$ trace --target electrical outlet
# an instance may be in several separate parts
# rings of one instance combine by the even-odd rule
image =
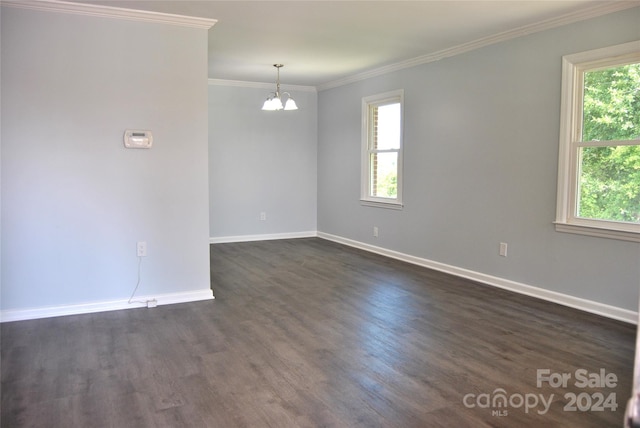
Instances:
[[[266,219],[266,212],[261,212],[260,215],[260,220],[262,221],[266,221],[267,217]]]
[[[378,237],[379,235],[379,230],[377,226],[374,226],[373,229],[373,235],[374,237]]]
[[[505,257],[507,257],[507,243],[501,242],[503,243],[500,243],[499,251],[499,255]]]
[[[137,244],[137,256],[140,257],[146,257],[147,255],[147,245],[146,241],[138,241]]]

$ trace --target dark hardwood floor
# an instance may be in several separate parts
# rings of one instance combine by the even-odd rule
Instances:
[[[636,327],[317,239],[288,240],[211,245],[211,273],[216,300],[166,306],[8,323],[1,325],[1,428],[26,427],[538,427],[620,427],[631,386]],[[571,376],[565,386],[537,385],[537,369],[548,369],[552,381],[565,372]],[[585,370],[593,384],[581,388],[581,370]],[[606,386],[597,383],[602,368],[609,375]],[[499,407],[500,399],[506,397],[506,406]],[[614,396],[618,407],[612,411]]]

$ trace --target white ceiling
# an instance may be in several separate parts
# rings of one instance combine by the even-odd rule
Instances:
[[[82,0],[88,3],[215,19],[219,21],[209,30],[209,78],[254,82],[274,82],[275,76],[274,63],[282,63],[281,78],[283,84],[325,87],[357,75],[445,51],[458,49],[465,44],[485,44],[497,35],[519,34],[543,22],[546,27],[577,20],[631,6],[638,6],[640,2],[621,2],[578,0],[569,1],[553,0],[524,1],[520,0],[486,1],[276,1],[106,0]]]

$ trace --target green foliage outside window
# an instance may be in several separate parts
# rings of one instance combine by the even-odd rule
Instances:
[[[397,198],[397,175],[395,171],[388,173],[379,179],[378,183],[378,187],[376,195],[382,197],[393,198]]]
[[[610,146],[604,145],[596,147],[583,147],[581,155],[581,170],[579,188],[579,217],[588,218],[640,223],[640,145],[622,145]],[[582,141],[623,141],[640,139],[640,63],[601,70],[586,72],[584,76],[583,136]]]

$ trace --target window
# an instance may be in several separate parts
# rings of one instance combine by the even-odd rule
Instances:
[[[363,98],[362,105],[362,169],[361,200],[364,205],[377,206],[400,209],[402,205],[402,147],[403,111],[403,91],[399,90]]]
[[[563,69],[557,211],[556,216],[556,230],[561,231],[640,242],[640,41],[563,57]]]

